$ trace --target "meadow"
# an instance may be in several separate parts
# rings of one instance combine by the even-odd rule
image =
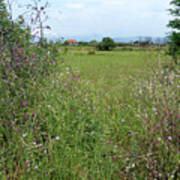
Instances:
[[[1,145],[1,153],[4,158],[1,158],[1,175],[2,179],[33,179],[96,180],[105,179],[110,180],[125,179],[129,180],[136,179],[140,180],[161,179],[178,179],[179,173],[180,156],[179,147],[179,131],[180,127],[179,118],[179,69],[170,69],[173,67],[171,58],[167,56],[164,50],[136,49],[132,50],[124,49],[116,49],[112,51],[97,51],[92,48],[82,47],[60,47],[57,58],[57,62],[53,66],[49,75],[40,77],[37,82],[33,81],[27,86],[31,88],[26,95],[27,101],[22,102],[23,109],[18,113],[18,117],[22,117],[24,123],[13,125],[13,136],[9,137],[9,132],[12,125],[7,126],[4,122],[5,116],[1,117],[2,128]],[[10,143],[6,146],[6,137]]]

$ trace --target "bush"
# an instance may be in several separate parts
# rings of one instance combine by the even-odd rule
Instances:
[[[108,37],[107,38],[103,38],[102,42],[101,42],[96,46],[98,50],[103,50],[107,51],[111,50],[116,47],[116,43],[113,41],[114,40]]]
[[[174,18],[174,19],[169,21],[168,27],[172,28],[173,30],[173,31],[170,36],[169,41],[169,54],[174,58],[174,62],[177,64],[179,63],[178,61],[180,53],[180,31],[179,33],[180,27],[180,21],[179,23],[180,12],[179,7],[180,9],[180,4],[179,0],[171,0],[171,3],[169,4],[173,5],[173,8],[169,9],[170,14],[175,17]]]

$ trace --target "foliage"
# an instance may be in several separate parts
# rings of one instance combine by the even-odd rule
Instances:
[[[90,53],[91,57],[85,50],[84,56],[75,55],[76,47],[69,48],[65,47],[66,54],[64,64],[61,60],[61,51],[59,43],[48,42],[40,37],[41,43],[34,41],[29,30],[18,22],[11,36],[2,32],[0,40],[2,45],[0,49],[0,172],[1,179],[178,179],[180,170],[179,133],[180,126],[179,117],[179,88],[178,81],[179,73],[178,69],[172,72],[169,68],[169,60],[164,61],[165,56],[163,51],[158,52],[120,51]],[[14,27],[11,20],[7,15],[8,24],[3,25],[6,29]],[[9,38],[11,43],[4,42],[2,37]],[[165,62],[166,68],[157,65],[161,62]],[[149,61],[153,67],[154,73],[149,69]],[[110,42],[106,38],[103,42]],[[155,58],[159,55],[159,61]]]
[[[89,45],[93,47],[96,47],[98,43],[98,41],[94,40],[93,40],[89,42]]]
[[[88,46],[90,44],[88,42],[80,41],[78,43],[79,46]]]
[[[67,40],[62,44],[65,46],[71,45],[70,44]]]
[[[179,33],[180,29],[180,1],[178,0],[172,0],[171,3],[172,6],[173,4],[173,8],[169,10],[170,14],[175,17],[174,18],[174,19],[169,21],[168,27],[172,28],[173,30],[173,31],[170,36],[169,41],[169,46],[170,44],[169,51],[170,55],[172,55],[174,59],[176,64],[177,64],[177,59],[180,53],[180,31]]]
[[[107,51],[111,50],[116,47],[116,44],[113,39],[112,39],[108,37],[104,38],[103,38],[102,42],[97,45],[97,49],[99,50],[103,50]]]

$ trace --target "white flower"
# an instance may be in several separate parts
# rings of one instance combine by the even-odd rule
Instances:
[[[168,140],[172,140],[172,137],[170,136],[168,136]]]
[[[33,145],[36,145],[38,143],[34,142],[33,141]]]
[[[56,136],[56,139],[57,141],[61,139],[60,138],[59,136]]]
[[[37,165],[33,168],[38,169],[38,166]]]
[[[21,136],[26,137],[26,133],[25,133]]]

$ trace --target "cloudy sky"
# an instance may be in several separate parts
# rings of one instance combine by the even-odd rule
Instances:
[[[92,35],[94,36],[98,35],[116,37],[148,36],[165,36],[168,31],[169,31],[166,26],[170,17],[168,12],[169,4],[170,0],[49,0],[50,7],[47,10],[49,17],[48,24],[51,26],[52,30],[45,33],[49,36],[62,36],[85,35]],[[33,1],[25,0],[17,0],[18,4],[23,5]],[[15,16],[22,11],[17,8],[13,11]]]

